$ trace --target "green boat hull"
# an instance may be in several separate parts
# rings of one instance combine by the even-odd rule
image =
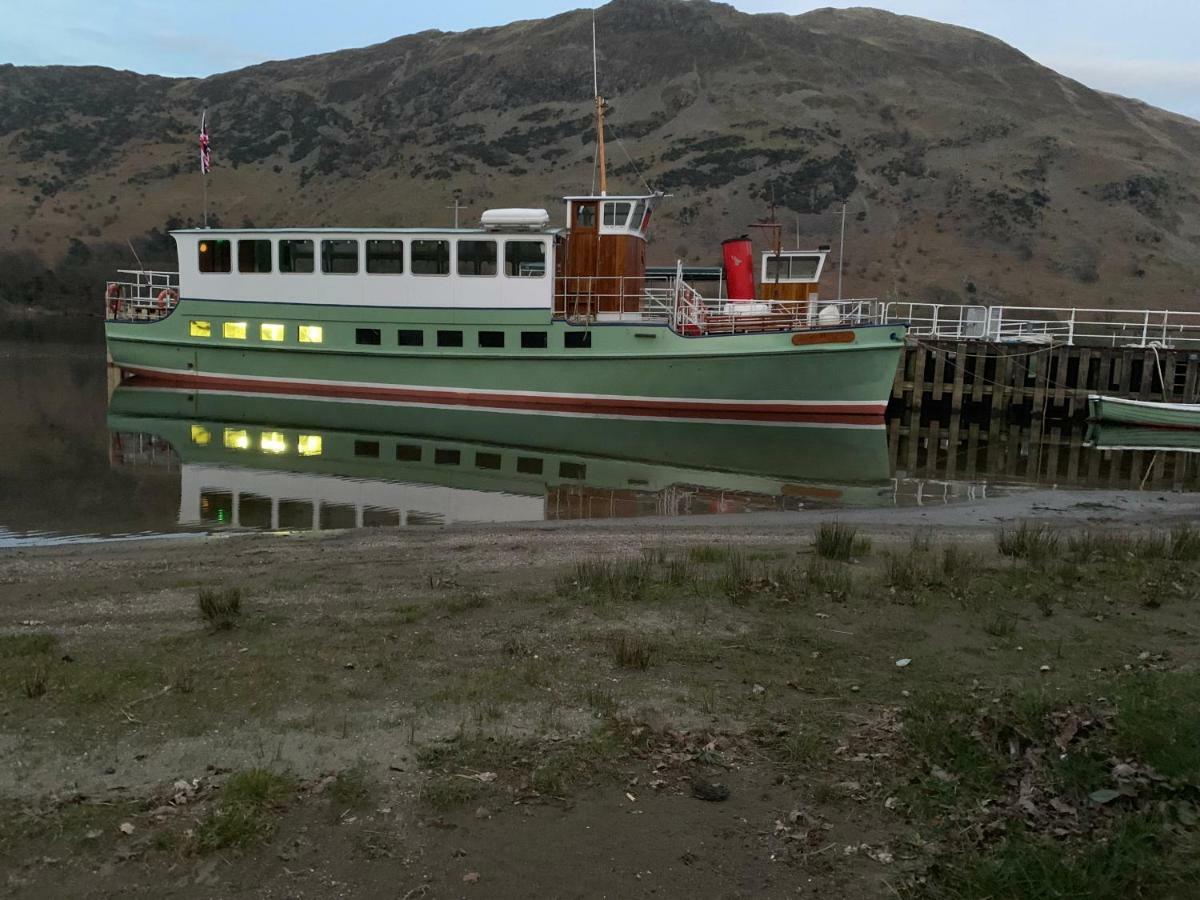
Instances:
[[[152,323],[108,322],[106,330],[110,359],[123,370],[145,378],[222,389],[286,391],[341,397],[630,415],[717,419],[793,418],[839,425],[881,421],[889,398],[905,335],[904,325],[688,337],[659,324],[624,322],[583,327],[550,320],[544,311],[432,310],[316,307],[299,304],[230,303],[184,299],[171,315]],[[301,325],[320,325],[321,344],[301,344],[297,339]],[[283,341],[259,340],[262,324],[283,324]],[[246,338],[223,338],[224,323],[245,323]],[[399,332],[421,332],[423,346],[399,346]],[[357,344],[363,329],[378,335],[379,345]],[[209,336],[191,336],[192,322],[208,323]],[[462,346],[438,346],[444,332]]]
[[[1089,399],[1089,418],[1094,421],[1110,424],[1166,429],[1200,430],[1200,405],[1147,402],[1093,394]]]

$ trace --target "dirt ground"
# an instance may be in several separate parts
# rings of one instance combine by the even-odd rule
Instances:
[[[1200,538],[1183,524],[1193,511],[1182,501],[1094,496],[1071,514],[1026,496],[1022,513],[1054,525],[989,525],[1006,507],[953,511],[920,526],[924,512],[828,515],[822,520],[677,525],[611,523],[598,527],[523,527],[234,536],[13,550],[0,555],[0,887],[4,896],[355,897],[727,897],[1064,896],[1101,870],[1109,887],[1090,896],[1188,896],[1200,760],[1193,727],[1199,725]]]

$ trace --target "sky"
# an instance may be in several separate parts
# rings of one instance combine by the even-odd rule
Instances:
[[[207,75],[260,62],[367,45],[426,29],[459,30],[557,14],[575,8],[602,5],[596,0],[457,0],[447,3],[398,0],[187,0],[0,0],[0,63],[98,65],[166,75]],[[796,14],[822,6],[871,6],[978,29],[1006,41],[1042,63],[1095,88],[1133,97],[1200,120],[1200,55],[1194,50],[1200,30],[1200,0],[942,0],[877,0],[855,3],[800,0],[731,0],[734,6],[748,12],[781,12]]]

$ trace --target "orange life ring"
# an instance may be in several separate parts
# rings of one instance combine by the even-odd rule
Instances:
[[[166,308],[169,302],[173,306],[178,300],[178,293],[172,289],[168,288],[160,291],[156,298],[157,307],[161,310]]]

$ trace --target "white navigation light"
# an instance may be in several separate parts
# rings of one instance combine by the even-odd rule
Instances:
[[[546,228],[549,222],[549,214],[547,210],[541,209],[509,208],[511,209],[493,209],[485,211],[481,217],[481,226],[488,230],[524,230],[537,231]]]

